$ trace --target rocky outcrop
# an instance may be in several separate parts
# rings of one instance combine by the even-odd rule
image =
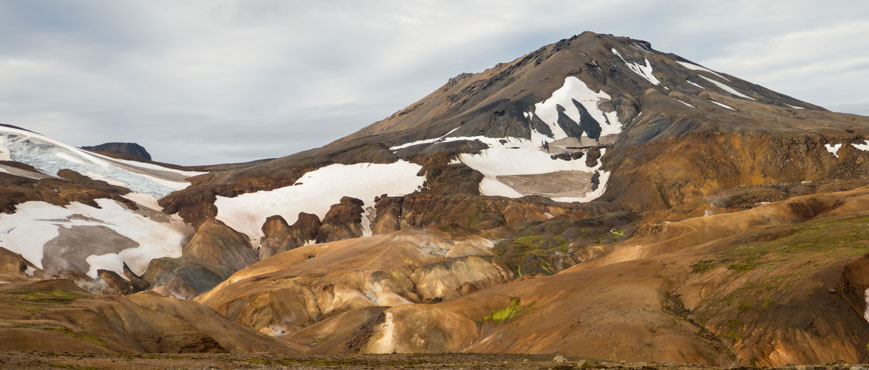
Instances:
[[[93,146],[86,146],[81,148],[83,149],[93,151],[116,153],[123,154],[147,160],[152,160],[151,156],[145,148],[138,144],[132,143],[111,142]]]
[[[44,279],[49,277],[45,273],[19,255],[4,248],[0,247],[0,284],[41,278]]]
[[[540,198],[530,197],[515,199],[496,197],[473,196],[460,194],[450,195],[441,195],[426,193],[415,193],[402,197],[378,197],[375,204],[377,211],[372,227],[375,232],[390,232],[400,229],[426,227],[436,225],[452,225],[457,227],[478,230],[489,230],[495,233],[509,231],[509,227],[532,221],[544,221],[552,217],[579,218],[593,217],[619,210],[624,208],[603,203],[589,203],[581,204],[558,203]]]
[[[347,196],[341,198],[340,203],[331,206],[330,210],[326,214],[324,218],[317,237],[319,243],[346,239],[363,236],[362,223],[362,216],[364,212],[362,207],[364,204],[361,200]]]
[[[394,306],[414,302],[438,301],[452,298],[505,281],[512,276],[509,272],[502,271],[485,258],[473,257],[490,253],[491,242],[477,236],[448,238],[446,234],[414,230],[300,247],[271,257],[236,273],[210,291],[195,299],[229,318],[258,330],[275,335],[286,335],[294,333],[304,327],[347,311],[374,306]]]
[[[194,297],[216,285],[237,271],[257,261],[257,256],[246,236],[235,231],[219,221],[211,219],[201,224],[191,238],[182,248],[182,256],[178,258],[163,258],[152,260],[143,278],[153,288],[177,297],[190,298]]]
[[[452,299],[499,284],[509,279],[512,275],[487,259],[477,256],[466,256],[468,257],[452,258],[442,262],[423,266],[415,270],[410,276],[422,301],[427,302],[433,302]]]
[[[137,204],[121,196],[131,191],[123,187],[109,184],[104,181],[91,179],[72,170],[60,170],[56,177],[47,177],[39,179],[33,179],[0,172],[0,213],[14,213],[16,205],[29,201],[41,201],[60,206],[65,206],[72,202],[78,202],[94,207],[100,207],[96,204],[95,199],[106,198],[121,202],[129,208],[134,210],[138,208]]]
[[[463,351],[479,336],[479,330],[476,323],[459,314],[431,305],[404,305],[388,309],[382,314],[381,323],[375,327],[362,352],[369,353],[452,353]]]
[[[261,260],[271,256],[306,244],[316,240],[322,226],[320,220],[316,215],[302,212],[298,216],[297,221],[291,226],[279,215],[269,217],[263,225],[262,229],[264,236],[260,243],[259,259]]]

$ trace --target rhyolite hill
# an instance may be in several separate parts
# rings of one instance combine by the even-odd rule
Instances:
[[[82,150],[18,127],[0,127],[0,350],[131,352],[255,352],[329,354],[439,352],[558,354],[610,360],[670,362],[725,366],[865,362],[869,353],[869,326],[865,294],[869,286],[869,117],[832,112],[654,48],[645,41],[586,32],[475,74],[462,74],[407,108],[323,147],[275,159],[235,164],[183,167],[130,157],[129,147]]]

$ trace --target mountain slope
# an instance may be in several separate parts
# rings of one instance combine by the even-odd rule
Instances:
[[[478,74],[464,74],[452,79],[437,91],[398,113],[324,147],[234,170],[202,176],[195,185],[161,200],[166,212],[177,213],[193,224],[218,215],[217,196],[234,198],[240,194],[290,186],[308,171],[332,164],[376,163],[383,164],[404,160],[426,165],[434,172],[461,172],[462,181],[475,181],[454,194],[520,197],[533,194],[558,201],[583,202],[599,199],[636,210],[661,209],[693,205],[712,194],[738,186],[821,180],[844,177],[859,178],[869,173],[864,152],[857,148],[869,134],[866,117],[834,113],[722,73],[711,71],[675,55],[654,51],[647,42],[586,32]],[[438,186],[428,174],[426,190],[438,191]],[[842,145],[842,153],[830,154],[826,145]],[[796,166],[791,166],[790,158],[800,158]],[[711,139],[717,144],[705,146]]]
[[[246,163],[188,168],[86,152],[19,128],[0,126],[0,207],[0,272],[0,284],[28,284],[32,281],[60,276],[98,293],[132,294],[115,302],[184,311],[179,326],[206,345],[193,350],[217,349],[191,322],[201,316],[203,326],[242,326],[280,339],[263,341],[310,353],[475,352],[561,353],[615,360],[662,361],[727,366],[866,361],[869,336],[865,293],[869,286],[866,206],[869,180],[869,118],[831,112],[653,48],[644,41],[587,32],[476,74],[462,74],[404,110],[323,147],[283,157]],[[126,316],[95,316],[112,324],[112,334],[137,342],[142,333],[114,329]],[[156,295],[195,300],[183,304]],[[104,333],[103,327],[92,323],[82,327]]]

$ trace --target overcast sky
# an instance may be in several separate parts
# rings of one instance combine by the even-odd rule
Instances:
[[[281,156],[322,145],[387,116],[421,98],[460,72],[477,72],[586,30],[648,40],[655,47],[832,110],[869,115],[869,1],[765,0],[698,0],[440,1],[140,0],[0,0],[0,122],[18,125],[76,145],[92,145],[110,141],[139,142],[159,161],[186,164],[235,162]]]

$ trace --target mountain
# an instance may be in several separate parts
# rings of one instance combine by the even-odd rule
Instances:
[[[869,233],[869,117],[835,113],[653,48],[645,41],[586,32],[475,74],[461,74],[409,107],[318,149],[247,163],[184,167],[81,150],[21,128],[0,126],[0,252],[0,278],[13,293],[0,293],[0,303],[33,296],[33,290],[71,278],[85,293],[65,284],[59,291],[88,299],[63,300],[51,310],[86,309],[101,298],[127,307],[173,305],[186,325],[228,328],[228,332],[200,331],[229,351],[289,351],[317,355],[441,352],[560,354],[616,361],[768,366],[869,361],[869,316],[867,308]],[[51,328],[90,335],[105,343],[143,343],[143,334],[118,323],[111,332],[94,325],[92,317],[15,316],[0,309],[1,319],[31,325],[51,317]],[[205,351],[218,347],[209,346],[103,346],[106,351]],[[262,345],[243,348],[215,337],[241,330]],[[60,350],[82,350],[85,338],[54,344]],[[18,325],[0,326],[0,338],[22,337]],[[99,316],[112,323],[126,320],[121,316]],[[0,349],[27,350],[37,346],[4,347]]]
[[[81,149],[92,151],[113,153],[126,155],[147,160],[152,160],[151,156],[144,147],[135,143],[129,143],[111,142],[93,146],[86,146]]]

